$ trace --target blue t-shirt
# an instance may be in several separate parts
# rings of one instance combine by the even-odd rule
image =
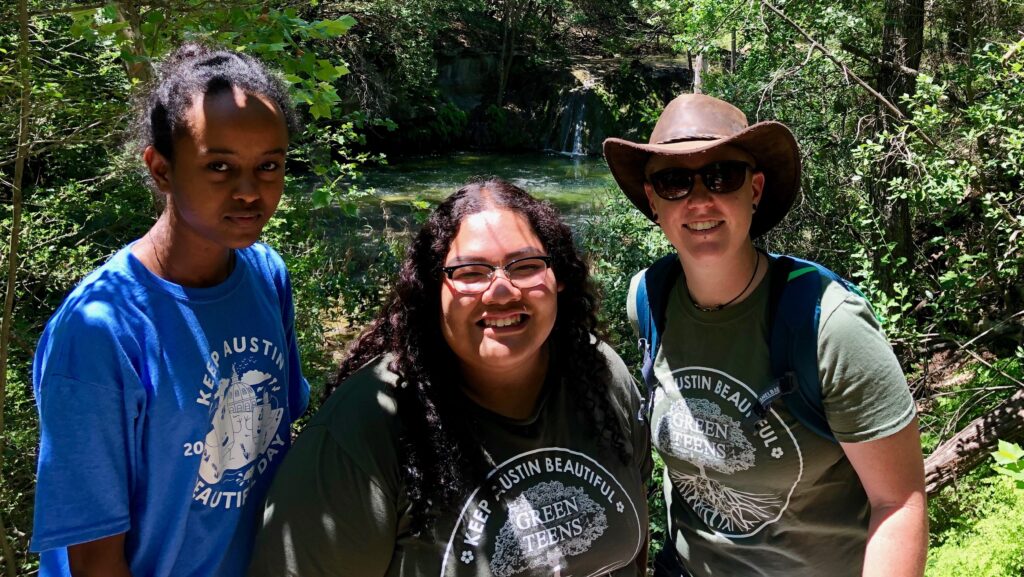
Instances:
[[[179,286],[152,275],[126,247],[82,281],[50,319],[39,343],[34,364],[34,387],[42,425],[32,550],[42,552],[40,576],[68,576],[66,546],[127,532],[125,553],[134,577],[243,576],[267,486],[290,444],[290,425],[306,408],[310,390],[300,371],[290,284],[282,258],[264,244],[236,251],[236,264],[229,278],[215,287],[196,289]]]

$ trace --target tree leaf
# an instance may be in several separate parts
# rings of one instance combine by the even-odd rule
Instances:
[[[992,454],[993,458],[1001,465],[1005,465],[1018,462],[1024,455],[1024,450],[1019,445],[1000,440],[998,450]]]
[[[356,24],[356,20],[351,16],[347,15],[340,18],[332,20],[324,20],[316,23],[315,27],[325,35],[331,38],[341,36],[348,32],[351,27]]]
[[[320,208],[326,207],[329,203],[330,196],[327,187],[318,187],[313,192],[311,196],[312,201],[315,207]]]

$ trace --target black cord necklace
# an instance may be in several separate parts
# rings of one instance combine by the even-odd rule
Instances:
[[[752,275],[741,292],[727,302],[711,307],[707,307],[699,304],[692,296],[687,286],[686,290],[691,302],[696,309],[703,312],[716,312],[721,310],[733,303],[749,289],[759,269],[760,261],[760,256],[757,250],[755,248],[755,266]]]

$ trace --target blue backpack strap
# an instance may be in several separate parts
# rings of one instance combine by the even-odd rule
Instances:
[[[676,253],[670,253],[657,261],[648,268],[639,279],[635,299],[639,334],[638,347],[643,358],[641,370],[646,390],[646,398],[638,416],[641,421],[646,420],[653,403],[654,390],[657,383],[653,370],[654,361],[660,342],[660,335],[665,329],[665,312],[671,290],[682,269]]]
[[[807,428],[828,441],[837,442],[828,424],[825,413],[818,370],[817,348],[823,278],[841,284],[844,289],[864,297],[863,293],[853,284],[820,264],[794,257],[773,255],[780,271],[780,281],[784,270],[785,278],[783,288],[772,302],[770,311],[771,333],[770,354],[774,379],[785,382],[791,392],[782,396],[788,410]]]
[[[778,331],[776,322],[779,312],[779,305],[788,283],[788,277],[795,263],[791,258],[772,254],[769,270],[769,291],[768,324],[770,335],[769,350],[772,374],[772,379],[769,385],[758,393],[752,412],[743,420],[743,426],[752,431],[756,429],[769,412],[773,403],[780,397],[787,397],[799,386],[796,371],[791,369],[787,361],[789,354],[789,333]]]

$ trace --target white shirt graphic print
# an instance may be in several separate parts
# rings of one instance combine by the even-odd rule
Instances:
[[[624,487],[606,468],[586,454],[558,447],[549,447],[522,453],[497,466],[465,503],[447,545],[440,576],[492,575],[496,577],[515,577],[544,575],[586,577],[602,575],[629,563],[639,551],[644,542],[639,510]],[[633,551],[629,556],[609,564],[610,558],[598,552],[610,549]]]
[[[279,431],[284,416],[282,383],[285,363],[281,348],[270,340],[254,337],[235,337],[226,339],[210,353],[203,380],[203,389],[194,401],[209,408],[210,428],[202,441],[193,444],[193,454],[201,456],[193,499],[199,504],[212,508],[231,508],[241,506],[247,500],[249,487],[286,444]]]
[[[712,532],[731,538],[748,537],[779,520],[789,503],[793,492],[803,475],[803,455],[792,430],[773,408],[755,430],[741,426],[757,402],[757,394],[746,384],[721,371],[703,367],[686,367],[672,372],[673,387],[666,391],[664,387],[657,389],[652,424],[652,441],[664,458],[668,478],[676,491]]]

